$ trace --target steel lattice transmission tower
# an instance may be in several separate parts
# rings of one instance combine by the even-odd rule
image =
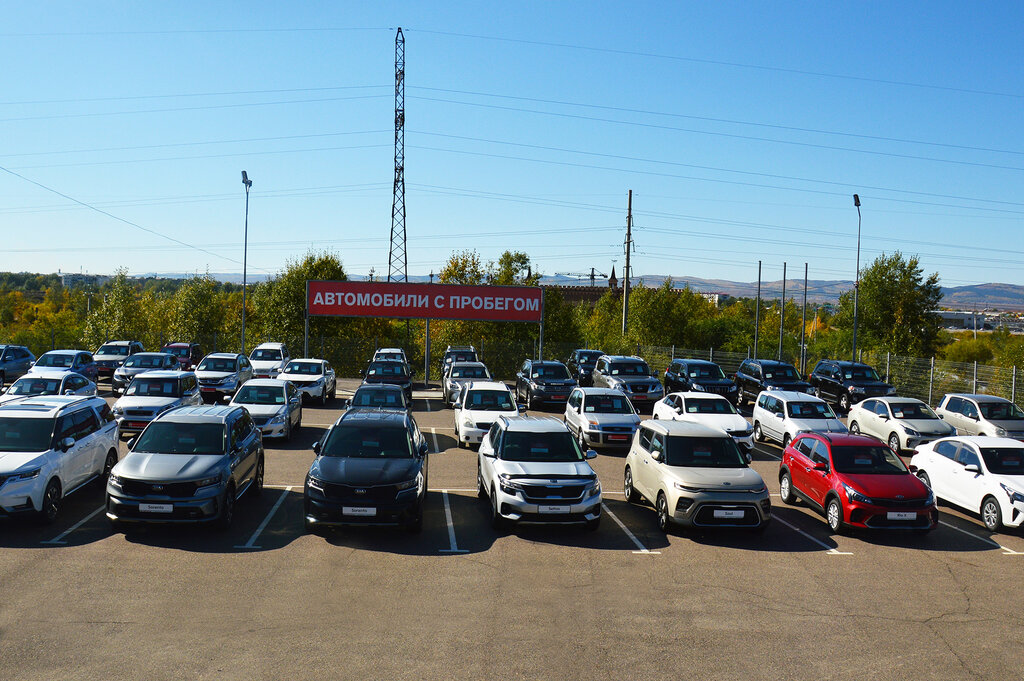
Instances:
[[[404,97],[405,53],[404,36],[400,26],[396,33],[395,52],[395,139],[394,152],[395,162],[392,213],[388,276],[388,281],[407,282],[406,218],[404,168]]]

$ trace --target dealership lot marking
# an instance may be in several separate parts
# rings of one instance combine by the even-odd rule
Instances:
[[[448,489],[441,490],[445,511],[448,534],[450,545],[448,549],[441,549],[439,553],[468,553],[468,551],[459,549],[457,546],[453,520],[448,497]]]
[[[944,521],[939,521],[940,524],[977,539],[1001,549],[1002,549],[1004,555],[1024,555],[1024,552],[1015,551],[998,543],[990,538],[987,538],[951,524]]]
[[[854,555],[850,552],[845,552],[839,551],[835,548],[831,547],[804,531],[792,524],[780,518],[776,515],[773,515],[773,521],[781,523],[825,549],[825,553],[829,555]]]
[[[243,545],[237,545],[233,548],[240,549],[258,549],[262,547],[255,545],[257,539],[269,523],[271,519],[282,504],[285,499],[292,489],[289,485],[284,490],[259,526],[254,532],[247,543]]]
[[[631,552],[635,554],[646,555],[660,555],[660,551],[654,551],[650,550],[640,542],[637,538],[615,514],[602,502],[602,511],[614,520],[614,521],[630,539],[638,549]]]
[[[65,531],[53,539],[39,542],[44,545],[59,545],[68,543],[63,539],[82,526],[98,514],[104,511],[106,507],[105,505],[98,508],[73,525]]]

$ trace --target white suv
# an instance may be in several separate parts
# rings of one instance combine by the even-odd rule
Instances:
[[[0,517],[34,513],[44,523],[52,522],[58,517],[63,498],[93,480],[106,477],[118,460],[118,427],[106,402],[102,398],[70,396],[29,397],[0,407]]]
[[[252,351],[249,358],[253,369],[253,378],[276,378],[291,359],[285,343],[267,342],[259,345]]]
[[[583,523],[589,531],[597,529],[601,516],[601,486],[596,473],[586,461],[598,455],[592,450],[582,451],[562,422],[550,417],[529,417],[515,418],[501,417],[494,423],[481,443],[478,456],[477,484],[478,496],[490,500],[492,527],[500,531],[515,522],[554,524]]]
[[[728,433],[746,453],[753,449],[752,435],[752,427],[733,405],[732,401],[723,396],[704,392],[675,392],[668,395],[662,400],[655,403],[652,418],[657,419],[694,422],[720,429]]]
[[[759,393],[753,411],[753,437],[758,443],[769,439],[779,443],[785,448],[800,432],[848,433],[848,429],[839,419],[828,404],[820,399],[802,392],[767,390]]]
[[[461,384],[461,389],[452,405],[455,412],[454,425],[455,437],[459,447],[463,447],[480,443],[495,421],[504,416],[512,417],[525,411],[525,407],[518,407],[512,393],[504,383],[492,381],[475,381]]]
[[[564,414],[564,420],[568,428],[576,437],[581,449],[602,447],[607,448],[628,448],[634,433],[641,420],[629,399],[621,391],[608,388],[575,388],[568,398]]]

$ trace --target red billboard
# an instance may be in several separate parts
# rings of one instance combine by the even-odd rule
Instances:
[[[338,316],[439,319],[490,321],[541,322],[543,309],[541,287],[481,286],[413,283],[373,282],[348,282],[309,280],[307,284],[307,309],[311,316]]]

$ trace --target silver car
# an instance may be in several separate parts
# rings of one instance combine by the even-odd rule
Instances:
[[[634,433],[641,420],[627,396],[618,390],[606,388],[575,388],[567,400],[564,417],[568,430],[575,436],[582,450],[602,448],[629,448]]]
[[[302,414],[302,404],[300,395],[294,385],[288,381],[264,378],[250,380],[240,388],[233,398],[230,404],[245,407],[250,414],[256,427],[260,429],[263,437],[281,437],[286,440],[290,439],[293,431],[301,426]]]
[[[335,399],[337,387],[335,371],[328,361],[320,359],[292,359],[278,375],[279,380],[286,380],[292,383],[304,399],[318,399],[321,405],[326,405],[328,399]]]
[[[938,415],[955,428],[958,435],[972,435],[1006,437],[1024,441],[1024,411],[1008,400],[993,395],[973,394],[949,394],[944,397],[936,411]]]
[[[115,369],[111,379],[111,389],[114,394],[121,394],[134,377],[143,372],[153,370],[176,370],[180,367],[176,357],[169,353],[141,352],[130,356],[119,366]]]
[[[24,346],[0,344],[0,388],[28,372],[35,360],[35,356]]]
[[[480,362],[455,362],[447,367],[443,382],[443,399],[446,406],[452,406],[458,397],[463,384],[475,381],[491,381],[493,378],[486,366]]]
[[[124,395],[114,404],[113,413],[119,424],[121,434],[131,434],[141,432],[158,416],[177,407],[201,405],[202,400],[196,376],[191,372],[163,370],[165,371],[149,371],[138,375],[127,388]]]
[[[58,370],[40,370],[39,372],[23,376],[6,388],[1,390],[0,403],[6,402],[31,396],[48,395],[96,395],[96,384],[78,373]]]
[[[200,362],[195,371],[204,401],[230,400],[240,386],[252,378],[254,373],[251,363],[245,355],[234,353],[210,353]]]
[[[915,449],[919,446],[940,438],[951,436],[956,432],[952,425],[944,421],[923,402],[917,399],[901,397],[880,397],[867,399],[851,406],[848,415],[848,426],[851,432],[872,435],[887,443],[894,452]]]

